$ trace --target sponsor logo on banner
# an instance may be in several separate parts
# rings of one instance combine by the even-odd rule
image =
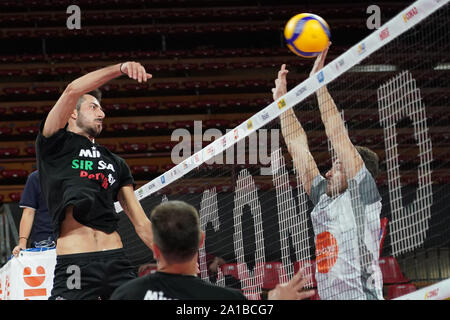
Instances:
[[[23,279],[26,285],[32,289],[24,288],[24,297],[27,301],[31,297],[43,297],[47,296],[47,288],[41,287],[45,280],[46,276],[46,269],[42,266],[37,266],[34,271],[31,267],[28,266],[23,269]]]
[[[227,139],[225,135],[221,140],[222,146],[224,148],[226,148],[227,144]]]
[[[239,136],[238,129],[236,129],[238,128],[234,129],[234,139],[235,141],[238,140]]]
[[[345,65],[345,61],[343,58],[339,60],[335,63],[335,67],[337,71],[338,70]]]
[[[165,177],[163,174],[160,179],[162,184],[165,184],[166,180],[165,181]]]
[[[358,55],[364,54],[366,50],[366,47],[364,42],[362,42],[358,45],[357,50]]]
[[[381,30],[380,34],[379,35],[380,40],[382,41],[389,37],[390,34],[389,31],[388,27],[384,28],[386,29]]]
[[[211,155],[214,154],[215,149],[213,145],[212,145],[208,147],[206,151],[207,155]]]
[[[247,130],[252,130],[253,128],[253,124],[251,119],[247,121]]]
[[[409,21],[411,19],[418,14],[418,9],[415,7],[413,7],[413,8],[403,15],[403,19],[405,23]]]
[[[261,114],[261,120],[264,121],[268,119],[269,119],[270,116],[268,112],[265,112]]]
[[[281,99],[278,103],[278,107],[279,109],[283,109],[286,105],[286,103],[284,99]]]
[[[194,161],[196,164],[200,162],[201,161],[198,153],[197,152],[194,156]]]
[[[322,83],[324,80],[324,76],[323,71],[320,71],[317,75],[317,79],[319,83]]]
[[[303,86],[301,87],[295,92],[296,96],[297,97],[301,95],[302,94],[307,91],[307,86]]]
[[[137,191],[137,194],[139,198],[142,198],[144,191],[143,193],[143,189],[139,188]]]
[[[150,191],[154,188],[155,188],[156,185],[153,183],[149,184],[150,185],[146,188]]]
[[[425,293],[424,299],[427,300],[432,298],[438,296],[439,292],[439,288],[437,288],[435,289]]]

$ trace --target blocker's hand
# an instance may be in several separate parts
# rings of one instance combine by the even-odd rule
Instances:
[[[126,62],[121,64],[120,67],[120,71],[126,75],[130,78],[131,78],[138,81],[139,83],[143,82],[147,82],[148,79],[152,78],[152,75],[147,73],[144,67],[138,62],[130,61],[131,62]]]
[[[300,270],[293,277],[289,282],[282,284],[278,284],[273,290],[269,291],[268,298],[270,300],[301,300],[306,299],[311,297],[315,294],[315,290],[304,290],[304,287],[310,278],[304,276],[304,271]]]
[[[331,44],[331,42],[329,42],[328,46],[318,55],[316,59],[313,67],[310,73],[310,76],[314,75],[316,73],[322,69],[324,65],[325,60],[327,55],[328,50]]]
[[[278,72],[278,76],[276,80],[275,81],[275,88],[272,88],[273,99],[276,100],[282,96],[287,93],[287,83],[286,76],[289,71],[286,69],[286,65],[284,63],[281,67],[280,71]]]

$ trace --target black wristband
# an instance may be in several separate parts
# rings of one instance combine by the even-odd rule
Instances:
[[[119,68],[121,73],[124,75],[125,75],[127,74],[122,71],[122,65],[125,63],[121,63]]]

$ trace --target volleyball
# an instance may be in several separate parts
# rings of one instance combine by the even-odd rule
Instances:
[[[286,40],[288,48],[294,53],[299,56],[307,58],[317,57],[328,45],[330,38],[330,30],[328,24],[324,19],[317,15],[309,13],[301,13],[292,17],[285,26],[284,31],[284,36]]]

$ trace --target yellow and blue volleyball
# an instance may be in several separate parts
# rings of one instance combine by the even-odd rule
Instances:
[[[307,58],[315,57],[318,55],[327,47],[331,37],[329,25],[327,23],[324,19],[317,15],[309,13],[301,13],[292,17],[285,26],[284,31],[284,36],[287,43],[287,47],[294,53],[299,56]]]

